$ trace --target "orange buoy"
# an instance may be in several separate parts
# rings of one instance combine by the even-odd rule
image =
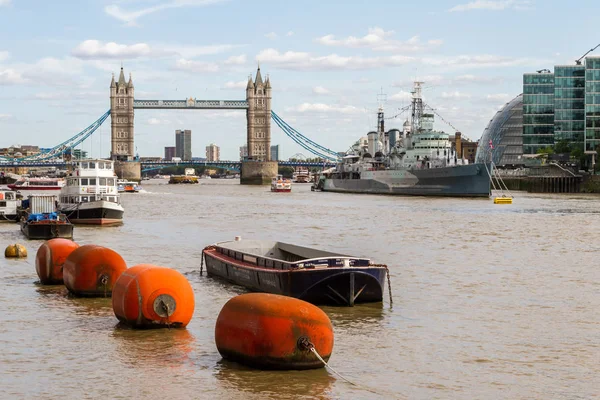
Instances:
[[[113,288],[112,297],[113,310],[119,321],[136,328],[168,327],[185,327],[193,316],[195,305],[193,289],[187,279],[179,272],[169,268],[145,264],[140,264],[128,269],[120,275]]]
[[[42,284],[63,284],[63,265],[66,259],[79,245],[71,240],[60,238],[56,238],[44,242],[37,251],[35,263],[36,271]]]
[[[330,357],[334,341],[332,324],[328,316],[319,308],[307,302],[295,298],[265,293],[249,293],[232,298],[223,307],[217,319],[215,330],[215,340],[218,351],[224,358],[254,367],[269,369],[308,369],[324,367],[323,363],[309,350],[311,344],[326,362]]]
[[[64,284],[70,292],[76,295],[90,297],[106,297],[111,295],[113,286],[118,277],[127,269],[125,261],[119,254],[112,250],[101,246],[91,245],[85,245],[76,249],[69,255],[65,261],[63,269],[63,276]]]

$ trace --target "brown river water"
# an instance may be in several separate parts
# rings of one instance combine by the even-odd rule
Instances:
[[[108,246],[121,254],[130,266],[144,262],[171,267],[185,274],[195,291],[196,309],[188,329],[137,331],[118,328],[109,299],[72,299],[61,286],[42,287],[36,283],[35,254],[41,242],[26,242],[15,224],[0,224],[0,249],[14,242],[25,243],[30,257],[20,260],[0,259],[0,398],[35,399],[344,399],[588,399],[600,397],[600,197],[581,195],[545,195],[517,194],[513,205],[494,205],[491,199],[448,199],[376,196],[311,192],[309,185],[294,184],[293,193],[271,193],[268,187],[241,186],[237,180],[203,180],[200,185],[168,185],[162,180],[143,181],[145,192],[122,195],[126,222],[118,228],[75,227],[76,242]],[[366,257],[390,266],[393,297],[391,308],[386,287],[383,304],[360,305],[353,308],[322,307],[334,324],[335,343],[330,366],[357,385],[346,383],[327,369],[281,372],[253,370],[221,359],[214,343],[214,326],[219,311],[230,298],[246,290],[199,275],[201,248],[215,242],[236,237],[278,240]]]

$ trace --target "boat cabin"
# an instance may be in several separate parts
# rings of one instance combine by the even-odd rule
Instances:
[[[109,160],[78,160],[73,163],[72,170],[65,179],[67,184],[62,188],[60,196],[60,203],[65,204],[73,204],[90,202],[100,200],[108,201],[116,203],[120,203],[120,199],[117,187],[117,177],[114,171],[113,161]]]

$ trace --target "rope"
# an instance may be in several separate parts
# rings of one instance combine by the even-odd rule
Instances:
[[[202,277],[203,273],[203,268],[205,257],[205,251],[213,250],[217,248],[213,245],[208,245],[210,246],[206,246],[202,251],[201,256],[201,263],[200,274]]]
[[[390,272],[388,266],[384,264],[369,264],[369,266],[376,267],[381,267],[385,268],[386,272],[386,276],[388,285],[388,289],[390,301],[390,307],[392,306],[393,302],[391,285]]]
[[[107,291],[108,277],[107,275],[102,275],[101,278],[101,283],[104,287],[104,296],[106,299],[107,295]]]
[[[320,355],[310,340],[306,337],[303,336],[298,339],[297,347],[303,351],[309,351],[313,353],[324,365],[336,375],[343,380],[352,385],[363,390],[376,394],[383,395],[383,393],[362,385],[359,385],[351,381],[343,376],[328,364]]]
[[[165,310],[165,311],[167,315],[166,320],[167,318],[167,327],[169,330],[171,326],[169,316],[170,318],[170,310],[168,305],[165,301],[161,299],[161,302],[163,310]]]

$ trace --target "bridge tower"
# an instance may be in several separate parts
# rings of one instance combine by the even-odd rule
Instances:
[[[271,153],[270,149],[271,139],[271,84],[268,75],[265,82],[263,81],[259,65],[257,69],[255,81],[253,83],[252,76],[249,77],[246,90],[246,98],[248,106],[247,111],[247,137],[248,159],[242,161],[241,170],[241,184],[269,184],[272,178],[276,176],[278,171],[278,163],[271,161]]]
[[[111,134],[111,159],[119,161],[128,161],[132,160],[135,153],[134,140],[134,87],[130,73],[129,82],[126,82],[124,74],[123,67],[121,67],[118,82],[115,82],[114,73],[113,75],[110,87]]]
[[[246,91],[246,99],[248,104],[247,115],[247,136],[248,156],[249,160],[266,161],[271,161],[271,155],[270,149],[271,137],[271,85],[268,75],[264,83],[261,75],[260,66],[258,66],[255,82],[252,81],[252,76],[249,77]]]

